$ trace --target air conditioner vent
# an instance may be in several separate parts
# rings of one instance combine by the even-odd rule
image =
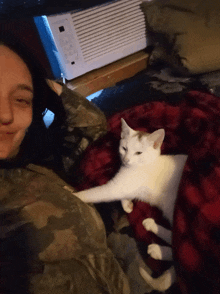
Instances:
[[[69,80],[77,77],[95,69],[99,68],[146,48],[147,44],[145,18],[140,6],[142,2],[141,0],[113,0],[104,4],[95,6],[89,9],[72,11],[49,16],[38,17],[42,20],[38,24],[40,35],[44,42],[45,49],[49,57],[53,54],[53,65],[55,60],[63,77]],[[48,38],[50,40],[53,50],[48,45]]]
[[[72,20],[82,52],[83,56],[85,62],[90,62],[106,54],[114,51],[119,48],[135,42],[143,38],[146,38],[145,25],[145,19],[140,7],[141,1],[139,0],[118,0],[111,3],[76,12],[71,13]]]

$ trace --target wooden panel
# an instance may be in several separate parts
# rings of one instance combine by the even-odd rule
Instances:
[[[87,96],[96,92],[102,89],[113,86],[117,83],[123,80],[131,77],[143,70],[146,69],[149,55],[145,51],[141,51],[101,68],[88,73],[82,76],[67,82],[67,85],[69,88],[74,90],[86,97]]]

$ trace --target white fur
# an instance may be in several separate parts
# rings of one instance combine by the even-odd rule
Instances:
[[[141,267],[140,266],[139,271],[141,275],[148,284],[154,289],[161,292],[165,291],[175,282],[175,278],[176,276],[174,267],[172,265],[172,267],[165,271],[162,275],[157,278],[152,278],[152,277],[145,269]]]
[[[119,150],[122,162],[122,165],[115,177],[104,185],[96,187],[86,190],[74,193],[79,198],[85,202],[97,203],[98,202],[107,202],[128,199],[138,199],[146,202],[161,209],[172,225],[174,205],[182,173],[187,157],[186,155],[177,155],[171,156],[165,155],[161,155],[160,149],[164,136],[164,129],[158,130],[148,136],[143,136],[140,141],[137,137],[138,130],[137,132],[128,127],[122,118],[122,132]],[[137,152],[142,152],[141,154],[137,154]]]
[[[122,127],[119,151],[122,163],[121,167],[116,175],[107,184],[86,190],[74,193],[78,197],[85,202],[106,202],[120,200],[125,211],[129,213],[133,210],[133,206],[131,200],[135,198],[148,203],[153,206],[156,206],[163,211],[165,217],[169,220],[172,226],[173,218],[174,206],[182,173],[187,157],[186,155],[176,155],[172,156],[166,155],[161,155],[161,146],[164,140],[165,132],[162,128],[150,134],[143,134],[130,128],[122,118]],[[140,272],[143,278],[156,289],[165,291],[170,284],[174,279],[175,271],[171,268],[165,272],[162,276],[157,279],[153,279],[143,268],[140,268]],[[171,245],[171,240],[172,232],[156,224],[153,219],[147,219],[142,223],[146,229],[153,232],[166,241]],[[148,253],[155,259],[165,259],[172,260],[172,247],[160,246],[156,244],[151,244],[148,249]],[[157,287],[155,286],[159,283],[163,283]]]

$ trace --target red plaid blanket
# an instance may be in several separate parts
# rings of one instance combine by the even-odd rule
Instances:
[[[182,293],[220,293],[220,287],[220,99],[211,94],[197,91],[190,91],[180,103],[174,106],[166,102],[150,102],[127,109],[108,118],[109,133],[88,148],[81,165],[85,177],[84,184],[79,188],[83,189],[103,184],[113,177],[120,165],[118,150],[121,128],[121,116],[125,119],[132,128],[145,131],[152,132],[159,128],[164,128],[166,134],[162,149],[162,154],[176,154],[181,153],[188,154],[188,158],[181,181],[174,214],[173,243],[173,250],[178,278],[178,283]],[[132,213],[128,215],[129,222],[134,230],[136,238],[149,244],[158,241],[152,233],[147,232],[142,225],[142,219],[152,216],[159,223],[164,224],[161,212],[145,203],[137,202]]]

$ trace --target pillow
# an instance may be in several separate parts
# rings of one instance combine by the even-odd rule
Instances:
[[[164,48],[168,56],[157,56],[157,58],[167,59],[176,54],[182,66],[187,69],[189,73],[194,74],[208,72],[220,69],[220,2],[217,0],[212,1],[190,0],[186,1],[176,0],[168,0],[166,1],[161,1],[143,2],[143,10],[146,16],[147,28],[150,32],[158,33],[154,41]],[[163,36],[166,38],[164,42]]]

